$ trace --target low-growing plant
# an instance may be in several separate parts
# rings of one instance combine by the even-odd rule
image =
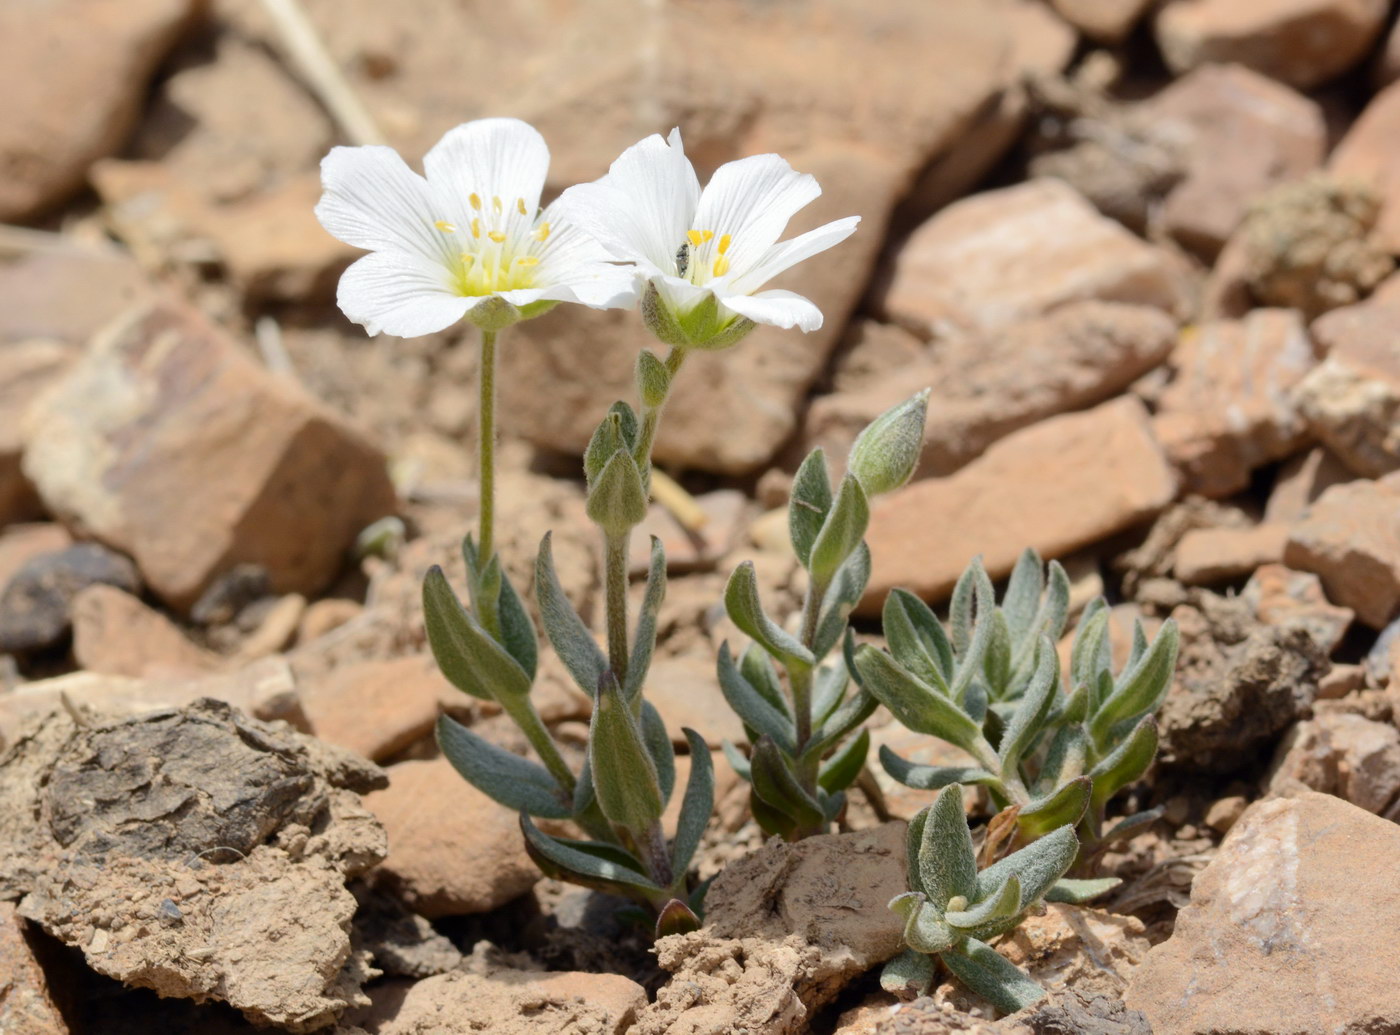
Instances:
[[[1170,687],[1178,649],[1176,624],[1168,620],[1151,643],[1136,622],[1128,659],[1120,674],[1113,674],[1107,603],[1099,597],[1086,608],[1078,626],[1065,687],[1056,643],[1064,630],[1069,610],[1069,582],[1059,563],[1051,562],[1047,574],[1037,553],[1027,549],[1015,567],[1000,605],[979,558],[959,578],[950,605],[948,629],[922,600],[905,590],[891,591],[882,610],[888,653],[865,644],[854,651],[853,664],[864,687],[911,730],[935,736],[969,753],[973,766],[931,766],[912,763],[883,747],[880,762],[894,779],[913,788],[937,790],[954,783],[982,785],[998,809],[1013,809],[1021,840],[1031,840],[1066,824],[1078,826],[1081,843],[1089,850],[1156,817],[1154,812],[1131,816],[1104,831],[1105,809],[1115,793],[1145,774],[1158,748],[1155,714]]]
[[[878,701],[858,686],[852,694],[847,659],[837,650],[844,643],[851,649],[847,618],[864,592],[870,573],[870,551],[863,538],[869,519],[869,497],[901,487],[912,476],[921,451],[928,395],[927,389],[875,419],[853,443],[844,477],[834,492],[822,449],[808,454],[795,476],[788,509],[790,540],[808,579],[799,630],[795,636],[767,614],[760,602],[754,565],[745,561],[731,575],[724,599],[730,619],[753,640],[736,661],[726,641],[720,648],[717,677],[727,702],[742,720],[752,751],[747,758],[729,741],[722,746],[736,772],[751,785],[751,811],[762,829],[791,840],[826,831],[843,810],[846,791],[865,766],[870,740],[865,728],[846,740],[873,712]]]
[[[1032,843],[979,870],[972,836],[964,814],[960,784],[944,786],[933,804],[920,812],[910,824],[907,837],[907,860],[910,891],[895,897],[888,906],[903,917],[905,950],[886,965],[880,978],[884,989],[907,998],[927,993],[935,980],[937,960],[971,990],[1006,1012],[1014,1012],[1040,999],[1046,993],[1033,979],[994,950],[987,942],[1012,930],[1047,901],[1082,902],[1117,885],[1117,878],[1081,881],[1063,879],[1080,850],[1073,826],[1060,825]]]

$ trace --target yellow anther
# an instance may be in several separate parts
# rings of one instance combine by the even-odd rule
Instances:
[[[473,238],[480,238],[481,234],[481,222],[479,218],[473,218],[471,225],[471,230]]]
[[[702,233],[702,243],[710,241],[714,236],[714,232],[711,230],[704,230]]]
[[[504,232],[496,230],[491,230],[487,235],[492,241],[499,244],[504,242],[507,236]]]
[[[713,266],[713,276],[718,277],[725,275],[730,267],[730,263],[728,259],[722,256],[717,258]]]
[[[732,239],[731,234],[725,234],[720,237],[717,247],[718,254],[721,256],[725,255],[730,246]]]
[[[456,231],[456,227],[452,224],[444,220],[437,220],[434,224],[435,228],[444,233],[452,233]]]
[[[516,204],[517,211],[522,215],[528,215],[527,210],[523,198],[517,198]]]
[[[517,264],[524,266],[534,266],[539,264],[539,258],[534,256],[523,256],[516,259]]]
[[[534,231],[534,237],[541,242],[547,240],[551,232],[551,224],[548,222],[544,222]]]
[[[464,251],[459,254],[465,268],[469,268],[474,262],[476,258],[474,253]]]
[[[493,207],[496,212],[499,213],[503,211],[503,202],[499,196],[493,196]]]
[[[469,203],[474,210],[479,211],[482,209],[482,202],[480,196],[474,192],[469,195]]]
[[[687,237],[692,247],[698,247],[703,243],[704,239],[701,231],[695,230],[688,230]]]

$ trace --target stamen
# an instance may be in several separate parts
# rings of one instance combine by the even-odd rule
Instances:
[[[551,231],[551,224],[548,222],[543,222],[535,231],[533,235],[536,239],[542,242],[549,238]]]
[[[692,230],[687,231],[687,237],[692,247],[698,247],[703,243],[704,239],[701,231]]]
[[[474,210],[479,211],[482,209],[482,202],[480,197],[477,193],[472,192],[469,197],[469,203]]]
[[[732,243],[732,239],[731,235],[726,233],[720,237],[717,247],[718,254],[723,257]]]
[[[464,267],[469,269],[476,259],[476,255],[473,253],[465,251],[458,253],[462,261],[463,261]]]
[[[499,196],[493,196],[493,207],[495,212],[499,213],[503,211],[503,202]]]
[[[455,233],[457,228],[449,222],[444,220],[436,220],[434,224],[435,228],[444,233]]]
[[[538,265],[540,261],[538,257],[532,256],[523,256],[516,259],[517,264],[524,266],[533,266]]]
[[[496,243],[503,243],[506,239],[507,236],[503,231],[493,230],[487,233],[488,238]]]
[[[481,234],[481,222],[480,218],[473,218],[471,225],[471,233],[474,238],[480,238]]]
[[[713,276],[718,278],[726,274],[730,267],[730,261],[726,258],[722,256],[717,258],[713,266]]]
[[[710,230],[704,230],[702,233],[702,243],[710,241],[714,236],[714,231]]]
[[[528,214],[523,198],[516,198],[516,207],[519,214],[524,215]]]

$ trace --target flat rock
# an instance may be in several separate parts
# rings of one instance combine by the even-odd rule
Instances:
[[[1354,476],[1338,458],[1324,447],[1314,447],[1287,460],[1279,468],[1264,511],[1265,522],[1291,523],[1300,519],[1315,500],[1332,485],[1351,480]],[[1306,404],[1301,407],[1306,417]]]
[[[649,670],[646,682],[646,698],[659,712],[673,741],[680,745],[687,742],[681,729],[688,727],[700,734],[711,747],[718,748],[723,740],[739,743],[748,743],[742,723],[726,702],[720,692],[713,658],[694,654],[686,654],[673,657],[656,659]]]
[[[1069,302],[1093,299],[1144,305],[1175,313],[1184,303],[1176,270],[1166,254],[1129,233],[1118,223],[1099,214],[1082,196],[1061,180],[1045,178],[975,195],[950,205],[915,230],[896,255],[892,276],[881,306],[890,319],[925,339],[957,330],[986,332],[1001,329]]]
[[[931,601],[947,595],[969,561],[980,553],[993,579],[1009,573],[1023,549],[1033,547],[1047,557],[1059,557],[1153,516],[1172,501],[1177,483],[1150,428],[1144,407],[1136,398],[1122,397],[1085,412],[1059,416],[1017,432],[994,444],[982,457],[949,477],[916,482],[875,502],[867,538],[873,554],[873,575],[860,609],[865,613],[876,613],[889,589],[902,585]]]
[[[1348,608],[1331,604],[1323,590],[1321,580],[1314,573],[1293,570],[1281,564],[1263,564],[1254,573],[1240,597],[1253,611],[1257,619],[1264,624],[1279,627],[1296,625],[1305,630],[1323,655],[1329,656],[1338,647],[1355,617],[1355,612]]]
[[[107,675],[136,677],[174,677],[209,672],[223,666],[224,659],[192,642],[170,619],[146,605],[126,590],[111,585],[95,584],[80,591],[72,600],[73,654],[79,666],[88,671]]]
[[[1374,721],[1359,715],[1335,711],[1321,711],[1312,719],[1295,724],[1278,747],[1266,785],[1270,794],[1287,795],[1303,788],[1338,797],[1387,819],[1400,820],[1400,731],[1394,724]]]
[[[8,342],[0,341],[0,525],[40,517],[42,507],[33,486],[22,470],[23,438],[20,430],[41,393],[58,380],[74,359],[74,350],[64,343],[45,339]],[[0,282],[4,275],[0,265]]]
[[[1185,534],[1176,546],[1175,576],[1186,584],[1200,585],[1223,581],[1251,574],[1262,565],[1281,561],[1289,533],[1288,525],[1280,523],[1267,523],[1241,529],[1230,528],[1196,529]]]
[[[1156,16],[1156,36],[1168,66],[1178,74],[1208,63],[1237,62],[1300,89],[1311,89],[1341,74],[1364,58],[1384,27],[1387,10],[1386,0],[1170,0]]]
[[[1156,1035],[1213,1035],[1239,1031],[1246,1017],[1249,1030],[1281,1035],[1392,1030],[1400,1026],[1400,990],[1392,979],[1391,961],[1400,951],[1400,928],[1392,866],[1400,850],[1400,827],[1332,796],[1304,792],[1296,798],[1263,801],[1250,807],[1191,886],[1191,903],[1179,913],[1172,938],[1153,949],[1131,979],[1125,1001],[1146,1014]]]
[[[339,572],[346,550],[363,527],[397,508],[383,456],[349,426],[293,384],[261,369],[234,341],[194,311],[170,302],[137,312],[107,333],[32,414],[23,466],[52,512],[131,555],[152,591],[177,608],[189,608],[218,576],[241,563],[262,565],[275,592],[315,592]]]
[[[1297,313],[1285,309],[1255,310],[1243,320],[1206,323],[1184,331],[1170,360],[1173,378],[1160,395],[1153,428],[1192,490],[1216,498],[1244,489],[1254,468],[1294,452],[1305,440],[1307,427],[1288,393],[1317,362],[1312,343]]]
[[[1102,909],[1049,903],[1041,915],[1029,917],[997,943],[998,950],[1011,962],[1023,968],[1051,994],[1070,990],[1084,996],[1100,995],[1120,999],[1134,969],[1145,959],[1150,947],[1142,922],[1135,917],[1119,915]]]
[[[1339,179],[1362,182],[1375,190],[1381,201],[1382,207],[1377,235],[1383,245],[1393,253],[1400,252],[1400,162],[1389,143],[1400,130],[1400,84],[1392,83],[1373,97],[1333,151],[1328,163],[1328,170]]]
[[[107,585],[132,593],[140,590],[140,577],[130,559],[95,543],[78,543],[56,551],[35,556],[18,569],[0,591],[0,651],[27,652],[55,647],[66,641],[72,626],[72,611],[77,595],[88,586]]]
[[[389,758],[431,733],[442,703],[461,695],[441,674],[430,654],[414,654],[394,659],[370,659],[340,666],[328,672],[318,672],[311,666],[299,666],[295,655],[292,660],[294,670],[305,671],[300,680],[302,705],[314,735],[378,762]]]
[[[1400,473],[1374,481],[1361,480],[1331,487],[1315,502],[1304,519],[1293,526],[1283,560],[1290,567],[1319,575],[1329,599],[1354,611],[1359,619],[1377,630],[1384,627],[1400,610]]]

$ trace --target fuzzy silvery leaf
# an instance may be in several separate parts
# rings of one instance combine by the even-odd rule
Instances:
[[[613,892],[635,889],[653,893],[664,892],[644,873],[642,864],[614,846],[554,837],[542,833],[525,813],[520,815],[520,824],[527,851],[536,863],[548,876],[566,877],[572,882]]]
[[[982,736],[981,726],[964,713],[956,704],[916,678],[886,654],[865,643],[855,650],[855,665],[865,689],[889,709],[902,724],[912,731],[934,735],[964,749],[978,759],[992,753]]]
[[[912,763],[902,758],[885,745],[880,750],[881,764],[889,775],[900,784],[921,790],[939,790],[953,784],[979,785],[1000,784],[1000,777],[984,768],[973,766],[931,766]]]
[[[510,809],[549,819],[567,819],[573,814],[565,791],[542,766],[491,743],[447,716],[440,716],[436,728],[436,738],[444,756],[462,777],[489,797]]]
[[[1045,894],[1044,901],[1074,904],[1084,904],[1118,887],[1122,882],[1121,878],[1113,877],[1093,879],[1076,879],[1062,878]]]
[[[950,603],[950,637],[956,654],[961,657],[969,651],[975,622],[980,625],[995,604],[994,590],[980,555],[972,560],[956,582]]]
[[[1060,728],[1052,739],[1041,766],[1037,781],[1037,789],[1042,793],[1048,793],[1083,774],[1087,755],[1087,741],[1083,733],[1077,726],[1069,725]]]
[[[771,805],[759,795],[751,780],[751,788],[749,802],[751,815],[757,824],[766,834],[778,836],[788,841],[795,839],[799,829],[797,821],[781,809]],[[752,776],[752,767],[749,768]]]
[[[979,885],[974,846],[963,808],[962,787],[954,785],[943,789],[927,811],[927,817],[920,830],[917,864],[920,885],[941,915],[950,899],[960,896],[967,901],[976,900],[986,896],[978,893]]]
[[[861,483],[868,497],[889,492],[904,486],[912,477],[922,453],[927,406],[931,389],[926,388],[910,399],[886,411],[859,433],[850,452],[847,468]]]
[[[861,542],[869,523],[870,514],[868,500],[859,480],[849,474],[840,483],[832,506],[822,526],[813,542],[807,567],[817,585],[825,586]]]
[[[1103,745],[1109,731],[1116,723],[1136,718],[1155,711],[1170,689],[1177,659],[1179,639],[1176,623],[1168,618],[1145,654],[1119,678],[1110,695],[1089,719],[1090,738],[1098,745]]]
[[[954,671],[953,649],[941,623],[928,605],[908,590],[896,588],[886,598],[882,615],[883,629],[892,655],[902,665],[945,696],[951,696],[949,681]]]
[[[796,473],[790,495],[788,514],[791,540],[798,558],[804,569],[808,567],[812,547],[833,503],[833,496],[823,450],[817,449],[809,453]]]
[[[1098,673],[1110,665],[1108,630],[1110,616],[1106,601],[1097,597],[1086,608],[1080,618],[1071,653],[1070,678],[1072,687],[1092,685],[1097,679]]]
[[[499,629],[492,629],[487,621],[483,621],[483,627],[500,642],[533,680],[538,663],[538,642],[535,629],[527,611],[514,586],[500,567],[499,555],[493,555],[483,570],[477,546],[472,536],[468,534],[462,542],[462,552],[468,573],[467,583],[475,615],[493,618]]]
[[[728,581],[725,592],[726,610],[731,620],[746,634],[786,666],[813,666],[816,660],[808,648],[770,619],[763,610],[759,599],[756,574],[752,562],[746,561],[737,567]]]
[[[655,649],[660,608],[666,594],[667,580],[665,553],[660,538],[651,536],[650,561],[645,590],[639,611],[624,689],[624,693],[629,702],[634,701],[642,691]]]
[[[927,995],[931,988],[936,972],[935,957],[907,949],[886,963],[881,972],[880,983],[882,990],[902,1000],[909,1000]]]
[[[480,626],[475,617],[463,608],[440,567],[434,565],[427,574],[423,586],[423,602],[426,632],[434,656],[445,677],[459,689],[483,700],[502,700],[513,695],[525,696],[530,691],[532,680],[518,662]]]
[[[1011,687],[1013,693],[1018,693],[1030,676],[1034,666],[1036,645],[1041,637],[1049,637],[1052,642],[1058,642],[1063,633],[1068,618],[1070,591],[1069,578],[1058,561],[1049,563],[1047,585],[1038,607],[1028,627],[1018,634],[1013,628],[1014,648],[1012,662]]]
[[[793,720],[792,707],[779,679],[777,671],[771,658],[762,647],[755,643],[750,643],[744,650],[739,660],[739,670],[742,675],[763,698],[792,724]]]
[[[838,570],[824,596],[812,650],[817,658],[825,657],[836,645],[847,630],[850,613],[863,594],[871,573],[871,555],[867,544],[862,541]]]
[[[1102,844],[1132,836],[1143,831],[1162,817],[1165,810],[1164,805],[1121,819],[1100,836],[1098,843]]]
[[[1012,639],[1019,640],[1029,632],[1037,611],[1044,588],[1042,561],[1035,549],[1027,548],[1020,556],[1010,576],[1001,606]]]
[[[1004,611],[997,609],[987,616],[990,633],[983,659],[983,679],[993,700],[1004,699],[1010,689],[1012,665],[1012,645],[1010,627]]]
[[[589,488],[585,505],[587,516],[610,536],[617,537],[626,534],[647,516],[647,495],[638,466],[630,452],[621,449],[609,459]]]
[[[947,952],[940,957],[950,971],[969,989],[1006,1013],[1014,1013],[1037,1002],[1045,996],[1044,990],[1031,978],[983,942],[970,938],[961,952]]]
[[[956,929],[973,930],[998,921],[1016,917],[1021,911],[1022,890],[1018,876],[1012,874],[997,891],[966,909],[946,911],[944,919],[948,925]]]
[[[792,719],[777,710],[736,667],[727,642],[721,644],[717,662],[718,681],[726,701],[747,728],[774,741],[789,756],[795,751],[795,734]]]
[[[812,827],[821,824],[825,818],[819,802],[804,790],[788,767],[786,760],[773,741],[766,737],[760,737],[753,749],[750,766],[753,790],[770,806],[786,815],[800,827]]]
[[[590,486],[595,482],[610,459],[619,452],[631,449],[623,432],[621,415],[610,411],[599,424],[593,433],[584,453],[583,462],[587,482]]]
[[[682,802],[676,833],[672,847],[672,871],[678,876],[686,872],[697,849],[712,813],[714,804],[714,776],[711,756],[704,738],[688,728],[683,730],[690,748],[691,770]]]
[[[957,936],[943,920],[942,912],[917,893],[897,897],[889,903],[889,908],[903,917],[905,923],[903,936],[906,944],[917,952],[928,954],[937,954],[945,951],[955,943]]]
[[[878,701],[864,689],[860,689],[824,721],[814,733],[811,742],[803,751],[803,760],[818,758],[853,730],[857,728],[870,717],[878,706]]]
[[[732,742],[726,739],[721,742],[721,749],[725,756],[727,761],[739,777],[746,782],[751,782],[751,774],[749,760]]]
[[[829,793],[821,787],[820,782],[817,789],[817,795],[822,814],[827,824],[836,823],[845,808],[846,798],[844,791],[839,790]]]
[[[816,728],[827,721],[841,703],[850,682],[849,675],[843,663],[820,666],[814,675],[812,701],[812,722]]]
[[[1073,864],[1078,854],[1079,844],[1072,827],[1064,826],[1056,829],[983,870],[976,878],[976,897],[980,899],[994,892],[1010,875],[1015,874],[1021,882],[1024,902],[1027,907],[1041,898],[1044,894]]]
[[[649,349],[642,349],[639,353],[635,373],[637,392],[643,406],[648,409],[655,409],[664,403],[670,391],[671,375],[665,364]]]
[[[952,637],[958,664],[950,685],[950,695],[955,702],[963,703],[972,690],[976,677],[984,670],[984,661],[997,625],[994,619],[996,613],[993,587],[979,557],[975,559],[969,569],[973,574],[969,584],[977,616],[962,647],[958,646],[957,623],[967,619],[958,619],[955,623]]]
[[[552,531],[543,537],[537,554],[535,592],[545,633],[556,653],[578,686],[592,698],[595,694],[599,681],[608,667],[607,660],[589,630],[568,599],[559,581],[552,556]]]
[[[829,793],[840,791],[850,786],[856,779],[865,763],[869,747],[869,731],[863,728],[858,734],[844,745],[823,764],[820,770],[818,781],[820,788]]]
[[[1093,782],[1092,807],[1098,811],[1121,789],[1141,777],[1151,765],[1158,748],[1158,730],[1154,716],[1145,716],[1117,746],[1091,769],[1089,775]]]
[[[1133,623],[1130,650],[1125,666],[1125,670],[1133,668],[1147,651],[1149,644],[1141,619],[1135,619]]]
[[[586,751],[575,787],[572,804],[574,816],[582,816],[590,810],[597,808],[596,797],[594,793],[590,763]]]
[[[595,701],[588,742],[588,751],[596,799],[604,815],[610,820],[632,830],[645,830],[661,815],[665,807],[655,763],[645,743],[640,725],[623,698],[615,680],[609,676],[601,681]]]
[[[926,897],[927,893],[919,876],[918,854],[922,844],[923,833],[929,817],[930,809],[926,807],[918,812],[908,823],[905,840],[906,860],[906,873],[909,886],[913,892]],[[891,902],[889,908],[895,908],[895,903]]]
[[[1021,760],[1044,730],[1046,720],[1054,703],[1059,677],[1059,659],[1053,643],[1043,636],[1039,645],[1036,670],[1001,738],[999,752],[1002,762],[1002,772],[1009,775],[1016,773]]]
[[[1023,834],[1030,839],[1040,837],[1058,828],[1077,824],[1090,804],[1092,783],[1088,777],[1081,776],[1066,782],[1047,795],[1023,807],[1017,817],[1017,822]]]
[[[663,804],[669,801],[674,788],[676,774],[674,746],[659,712],[650,702],[643,700],[641,704],[640,727],[644,743],[655,766]]]

